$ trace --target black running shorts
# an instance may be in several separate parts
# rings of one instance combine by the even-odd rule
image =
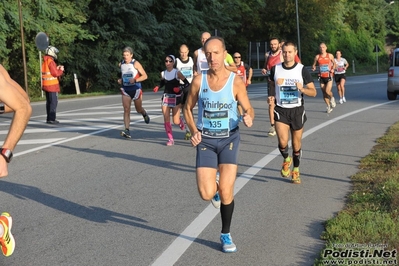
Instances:
[[[321,84],[326,84],[331,81],[332,81],[332,78],[331,77],[325,78],[320,77],[320,79],[319,79]]]
[[[298,130],[302,129],[304,125],[307,120],[306,114],[303,106],[292,108],[283,108],[279,106],[275,106],[274,113],[274,118],[276,122],[281,122],[285,124],[289,125],[292,130]]]
[[[334,79],[335,77],[335,82],[338,83],[340,83],[341,79],[345,79],[346,81],[346,76],[343,72],[343,74],[335,74]]]

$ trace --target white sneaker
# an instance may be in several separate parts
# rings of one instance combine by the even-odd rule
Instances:
[[[271,126],[268,133],[269,136],[275,136],[276,135],[275,126]]]
[[[344,96],[343,98],[343,102],[345,103],[346,102],[346,98]]]
[[[336,107],[336,104],[334,96],[333,98],[332,96],[330,100],[331,104],[331,107],[334,108]]]
[[[220,208],[221,202],[220,197],[218,192],[218,190],[212,199],[211,202],[214,207],[218,209]],[[216,174],[216,181],[218,187],[219,183],[220,175],[218,171]]]
[[[333,108],[332,108],[329,106],[326,107],[327,111],[328,114],[332,112]]]
[[[342,97],[339,101],[340,104],[343,104],[343,100]]]

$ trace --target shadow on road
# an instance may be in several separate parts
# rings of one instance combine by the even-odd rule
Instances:
[[[90,206],[84,206],[44,192],[36,187],[18,184],[0,180],[0,191],[10,194],[22,200],[32,200],[51,208],[92,222],[101,223],[113,222],[133,226],[139,228],[177,237],[180,237],[206,246],[215,249],[220,249],[220,244],[212,241],[192,237],[154,227],[147,225],[147,221],[138,217],[112,211],[100,207]]]

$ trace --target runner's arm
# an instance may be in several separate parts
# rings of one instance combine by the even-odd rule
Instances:
[[[345,70],[347,70],[349,66],[349,64],[347,60],[345,58]]]
[[[140,74],[140,78],[139,76],[136,81],[136,78],[134,83],[139,82],[141,82],[147,79],[148,77],[146,72],[140,63],[136,60],[134,63],[134,66]]]
[[[185,90],[188,86],[189,87],[190,84],[186,77],[179,71],[178,70],[177,74],[180,80],[183,81],[184,84],[181,84],[180,87],[181,90]]]
[[[248,70],[248,75],[247,84],[251,84],[253,82],[251,82],[253,74],[253,70],[252,67],[251,67],[248,65],[247,65],[249,69]]]
[[[264,67],[261,71],[262,74],[265,75],[266,75],[267,71],[267,67],[268,57],[268,53],[265,53],[265,60]]]
[[[314,84],[313,79],[313,78],[309,72],[304,66],[302,69],[302,71],[303,85],[302,83],[297,83],[296,85],[299,91],[303,94],[310,97],[314,97],[317,95],[317,91]],[[307,84],[304,86],[303,84],[304,84]]]
[[[6,81],[9,83],[20,92],[25,99],[29,102],[30,102],[30,100],[27,94],[23,88],[15,81],[12,79],[6,69],[0,64],[0,74],[2,74]],[[11,111],[7,105],[6,108],[5,112],[7,112]],[[7,110],[8,109],[10,110]]]
[[[314,59],[314,61],[312,66],[312,70],[315,71],[316,70],[316,66],[319,55],[316,55]]]
[[[14,112],[14,114],[9,131],[2,146],[3,147],[8,149],[13,150],[21,137],[25,129],[30,117],[32,110],[28,100],[26,98],[20,91],[24,89],[20,88],[16,88],[13,83],[8,82],[7,79],[1,71],[0,76],[0,101],[5,104],[5,112]]]

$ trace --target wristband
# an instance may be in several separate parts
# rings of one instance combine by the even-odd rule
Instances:
[[[0,154],[3,156],[7,163],[9,163],[11,160],[13,156],[13,155],[12,151],[6,148],[1,148],[0,150]]]
[[[5,111],[5,107],[4,103],[0,103],[0,114],[3,114]]]

